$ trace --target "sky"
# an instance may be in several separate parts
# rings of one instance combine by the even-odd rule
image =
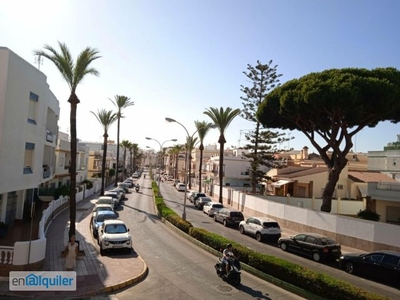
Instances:
[[[248,64],[255,66],[257,62],[268,63],[271,59],[279,72],[281,83],[311,73],[333,68],[351,67],[372,69],[378,67],[400,67],[400,36],[398,32],[400,25],[400,0],[340,0],[332,1],[310,0],[245,0],[148,0],[144,1],[128,0],[56,0],[2,0],[0,14],[0,45],[8,48],[43,72],[52,91],[60,102],[59,130],[69,133],[69,91],[67,85],[54,65],[46,59],[39,65],[32,51],[42,49],[45,44],[58,48],[58,41],[65,43],[75,57],[87,47],[96,48],[102,57],[90,65],[99,71],[99,76],[87,76],[76,92],[80,100],[77,113],[77,135],[81,141],[102,142],[103,128],[92,113],[100,109],[115,110],[111,100],[117,95],[127,96],[135,104],[122,112],[125,118],[121,120],[120,141],[129,140],[143,149],[149,147],[159,151],[160,143],[165,147],[175,144],[169,139],[178,139],[177,143],[184,143],[187,135],[185,128],[191,136],[196,130],[194,121],[211,121],[204,111],[211,107],[243,108],[241,86],[251,86],[244,73]],[[382,122],[374,128],[364,128],[353,140],[355,152],[381,151],[389,142],[395,142],[400,131],[400,124]],[[246,145],[244,133],[254,128],[254,124],[237,116],[226,130],[226,148]],[[309,152],[316,152],[306,137],[299,131],[284,131],[291,140],[280,147],[285,149],[292,148],[298,151],[305,146],[310,148]],[[219,132],[213,128],[205,138],[204,145],[217,144]],[[109,139],[117,140],[116,122],[109,130]],[[174,119],[183,125],[165,122],[166,117]],[[147,140],[146,136],[156,140]]]

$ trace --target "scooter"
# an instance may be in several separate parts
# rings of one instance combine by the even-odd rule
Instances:
[[[222,258],[219,258],[217,263],[214,266],[216,270],[218,276],[229,282],[233,285],[236,286],[240,285],[241,281],[241,266],[239,260],[235,258],[231,258],[230,261],[229,266],[230,264],[230,269],[228,274],[227,275],[224,267],[223,269]]]
[[[135,189],[138,194],[140,187],[138,186],[137,185]]]

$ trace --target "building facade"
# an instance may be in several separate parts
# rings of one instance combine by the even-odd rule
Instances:
[[[53,178],[55,174],[56,162],[55,152],[58,130],[58,123],[60,111],[59,102],[49,88],[46,76],[40,71],[7,48],[0,46],[0,175],[0,220],[8,224],[12,223],[17,219],[23,219],[24,210],[35,198],[35,194],[39,185],[47,182]]]

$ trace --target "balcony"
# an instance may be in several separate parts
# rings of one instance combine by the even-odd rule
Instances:
[[[55,138],[55,136],[51,131],[47,130],[46,131],[46,141],[49,142],[53,143]]]
[[[384,182],[371,182],[373,183],[368,183],[368,196],[370,196],[372,200],[373,199],[380,200],[384,200],[400,202],[400,183]]]

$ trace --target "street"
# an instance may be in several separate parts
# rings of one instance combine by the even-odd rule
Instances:
[[[134,243],[134,249],[147,263],[149,270],[149,275],[143,282],[107,296],[113,299],[199,299],[224,299],[228,297],[232,299],[304,299],[242,271],[242,283],[240,287],[236,288],[226,283],[216,275],[214,268],[217,258],[180,237],[167,228],[155,215],[154,204],[150,187],[151,182],[147,175],[147,179],[139,178],[141,189],[140,193],[133,192],[127,195],[128,199],[123,203],[123,209],[119,211],[120,218],[128,224]],[[119,254],[110,254],[118,258]]]

